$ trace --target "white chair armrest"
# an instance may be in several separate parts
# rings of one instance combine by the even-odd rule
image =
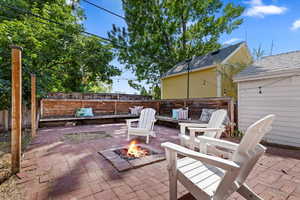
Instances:
[[[193,127],[204,128],[208,126],[208,124],[204,124],[190,123],[178,123],[180,126],[180,134],[181,134],[185,135],[186,131],[186,127],[191,128],[189,127]]]
[[[224,129],[222,128],[202,128],[192,127],[188,127],[189,130],[196,132],[212,131],[220,131]]]
[[[191,127],[197,127],[202,128],[203,127],[204,128],[208,126],[208,124],[204,124],[192,123],[179,123],[180,126]]]
[[[168,150],[172,151],[177,153],[194,159],[211,165],[221,168],[228,171],[232,171],[239,170],[240,168],[240,166],[235,162],[228,160],[223,159],[218,157],[208,155],[197,152],[184,147],[173,143],[167,142],[166,143],[162,143],[161,146]]]
[[[139,119],[126,119],[127,124],[129,121],[129,123],[137,121],[139,121]]]
[[[216,134],[218,135],[216,136],[221,135],[221,134],[223,130],[222,128],[200,128],[192,127],[188,127],[188,128],[190,131],[190,149],[195,149],[195,147],[196,141],[195,143],[196,132],[206,132],[204,131],[218,132],[216,133],[220,132],[220,134]],[[202,151],[203,154],[206,151]]]
[[[238,148],[239,144],[238,144],[231,142],[223,140],[210,137],[204,136],[198,136],[197,138],[199,139],[200,143],[202,143],[214,145],[222,147],[228,149],[232,150],[236,150]]]
[[[131,123],[134,122],[139,121],[139,119],[126,119],[126,123],[129,129],[131,127]]]

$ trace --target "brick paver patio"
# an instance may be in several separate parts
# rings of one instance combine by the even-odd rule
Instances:
[[[26,199],[34,200],[37,199],[67,199],[106,200],[114,199],[119,200],[134,200],[138,199],[145,200],[149,199],[156,200],[168,199],[168,176],[166,168],[166,160],[139,168],[120,173],[107,161],[98,153],[99,151],[127,144],[126,137],[126,128],[125,124],[107,124],[105,125],[94,125],[70,127],[64,127],[43,129],[39,130],[38,136],[29,147],[24,155],[22,165],[22,172],[18,175],[23,178],[18,182],[26,193]],[[269,152],[262,157],[247,180],[248,184],[265,200],[277,200],[284,199],[293,200],[300,199],[300,158],[299,151],[284,150],[273,148],[269,148]],[[79,143],[71,143],[62,140],[63,134],[78,132],[84,132],[105,131],[113,136]],[[177,135],[179,130],[161,126],[155,126],[158,138],[151,138],[150,145],[156,148],[160,148],[160,143],[166,141],[179,142]],[[179,185],[179,196],[181,200],[193,199],[181,185]],[[236,193],[229,198],[232,199],[244,199]]]

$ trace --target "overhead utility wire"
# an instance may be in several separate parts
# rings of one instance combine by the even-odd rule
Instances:
[[[66,26],[65,24],[49,19],[33,13],[30,11],[15,7],[3,4],[0,4],[1,5],[8,8],[24,13],[31,15],[34,17],[42,19],[55,24],[62,26]],[[96,37],[101,39],[112,43],[113,41],[107,38],[105,38],[101,36],[85,31],[80,31],[83,33]],[[6,18],[8,18],[7,16]],[[42,23],[41,21],[40,23]]]
[[[113,15],[118,17],[124,20],[125,20],[125,17],[122,16],[114,12],[102,7],[87,0],[82,0],[82,1],[87,3],[93,6],[106,12]]]

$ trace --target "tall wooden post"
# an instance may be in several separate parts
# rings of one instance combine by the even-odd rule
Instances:
[[[35,74],[32,74],[31,77],[31,133],[32,137],[35,137],[36,135],[36,78]]]
[[[12,173],[17,173],[20,171],[21,159],[21,145],[22,113],[22,71],[21,60],[22,48],[17,46],[11,46],[12,50],[12,119],[11,121],[12,125],[11,132],[11,145],[12,163],[11,161],[12,167]]]

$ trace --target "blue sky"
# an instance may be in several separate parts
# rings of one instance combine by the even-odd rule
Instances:
[[[239,28],[235,30],[229,35],[224,34],[220,39],[220,43],[233,43],[246,40],[249,48],[251,51],[261,45],[267,55],[270,54],[271,45],[273,39],[273,54],[276,54],[296,50],[300,50],[300,0],[244,0],[236,1],[224,0],[225,3],[230,2],[238,3],[246,7],[246,9],[242,17],[244,18],[244,23]],[[122,19],[107,13],[84,2],[80,3],[85,12],[87,18],[84,22],[87,31],[94,33],[101,36],[107,37],[107,33],[111,28],[113,23],[119,26],[125,26],[125,22]],[[113,87],[113,92],[131,93],[135,93],[137,92],[128,85],[127,80],[135,78],[132,72],[124,70],[122,66],[114,59],[113,64],[118,65],[123,71],[122,76],[113,78],[114,82]],[[113,11],[121,15],[123,15],[121,0],[89,0],[92,2],[105,8]]]

